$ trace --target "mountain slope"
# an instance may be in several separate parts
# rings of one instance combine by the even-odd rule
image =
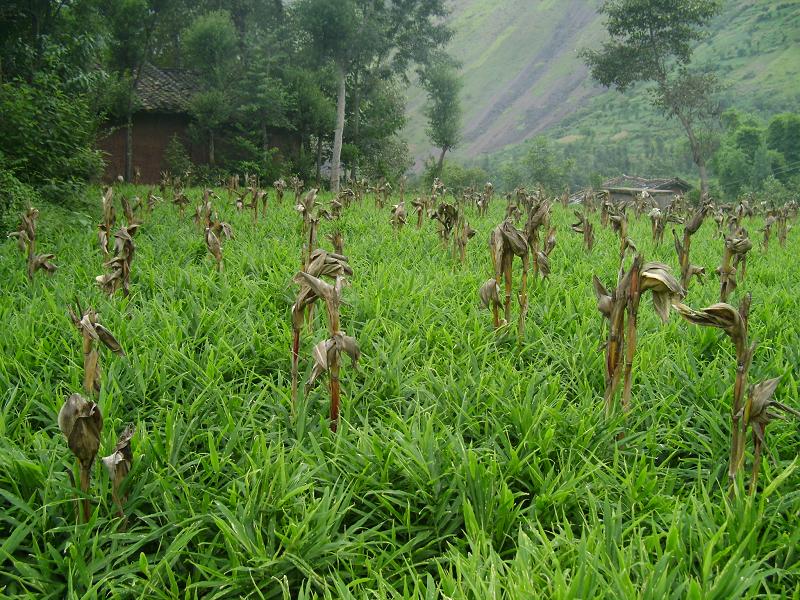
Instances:
[[[454,154],[460,159],[472,159],[513,146],[542,132],[554,133],[570,142],[598,132],[617,142],[655,126],[664,132],[676,132],[648,107],[641,89],[622,96],[594,85],[577,54],[581,48],[597,46],[604,37],[603,19],[596,13],[601,0],[453,0],[451,22],[455,34],[449,52],[461,62],[465,87],[461,98],[464,107],[463,142]],[[712,25],[709,38],[696,49],[696,64],[715,66],[720,76],[730,84],[727,103],[765,114],[797,108],[800,101],[800,3],[796,0],[728,0]],[[424,133],[424,92],[412,88],[408,98],[409,122],[405,133],[418,164],[433,151]]]

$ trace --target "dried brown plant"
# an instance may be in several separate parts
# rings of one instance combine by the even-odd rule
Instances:
[[[99,316],[90,306],[84,311],[76,300],[76,313],[69,306],[68,311],[71,320],[81,335],[84,370],[84,380],[83,385],[84,391],[88,394],[100,393],[102,374],[98,348],[98,344],[102,344],[119,356],[124,356],[125,354],[121,346],[113,334],[99,322]]]
[[[71,394],[59,410],[58,421],[59,428],[66,439],[70,449],[77,458],[80,476],[80,490],[83,496],[82,503],[82,522],[87,523],[90,518],[91,510],[88,495],[91,478],[91,472],[100,444],[100,437],[103,425],[103,418],[99,408],[94,402],[85,399],[78,394]]]

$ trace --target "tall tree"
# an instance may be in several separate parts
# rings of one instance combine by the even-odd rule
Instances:
[[[704,37],[706,27],[720,9],[720,0],[606,0],[600,9],[606,18],[606,28],[611,38],[597,50],[584,50],[581,55],[591,70],[593,78],[603,85],[624,92],[637,83],[653,83],[651,90],[653,104],[669,118],[676,118],[680,123],[688,139],[693,161],[699,170],[702,196],[708,192],[707,160],[713,149],[714,140],[707,125],[716,119],[719,110],[713,98],[719,88],[716,78],[713,74],[698,74],[689,71],[694,44]]]
[[[404,76],[411,64],[426,64],[437,49],[449,39],[450,33],[442,18],[446,15],[445,0],[300,0],[293,8],[299,26],[307,35],[309,49],[319,62],[332,62],[336,73],[337,105],[332,161],[331,186],[335,192],[339,189],[341,152],[345,121],[346,88],[348,77],[365,71],[397,74]]]
[[[447,61],[439,61],[427,68],[422,81],[428,96],[428,103],[424,111],[428,124],[426,132],[430,140],[440,151],[436,169],[437,176],[440,176],[443,166],[445,154],[457,146],[461,138],[461,126],[462,110],[459,96],[463,83],[455,67]]]
[[[209,162],[212,166],[216,163],[215,150],[215,135],[218,128],[229,119],[233,110],[233,104],[229,88],[233,80],[239,45],[237,33],[231,15],[227,11],[219,10],[198,16],[184,33],[184,49],[188,64],[198,72],[203,82],[203,89],[194,95],[190,102],[191,110],[199,125],[207,133]]]
[[[110,51],[110,66],[117,79],[118,84],[115,89],[117,97],[115,101],[117,113],[124,117],[126,126],[125,161],[124,176],[127,181],[131,181],[133,174],[133,115],[136,105],[135,89],[143,67],[152,54],[152,38],[157,26],[161,8],[169,5],[168,0],[163,3],[159,0],[103,0],[102,9],[110,31],[109,47]]]
[[[775,116],[770,120],[766,134],[766,142],[769,149],[776,151],[783,155],[785,162],[792,167],[785,171],[779,179],[788,179],[788,175],[794,173],[800,161],[800,114],[785,113]]]

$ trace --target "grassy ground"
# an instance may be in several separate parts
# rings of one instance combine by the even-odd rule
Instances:
[[[47,598],[677,598],[800,597],[800,472],[795,468],[800,438],[796,423],[773,423],[767,434],[778,464],[765,459],[758,497],[726,501],[728,418],[735,363],[732,346],[722,334],[673,318],[661,327],[648,298],[642,302],[633,407],[623,444],[615,441],[623,421],[603,419],[600,323],[590,285],[593,272],[609,284],[615,276],[617,243],[605,229],[591,257],[582,252],[580,237],[567,229],[571,213],[554,208],[559,243],[551,257],[552,277],[533,291],[525,343],[495,338],[489,312],[479,310],[476,291],[490,274],[487,234],[503,217],[499,201],[484,219],[469,216],[478,233],[469,245],[467,266],[459,267],[440,248],[432,222],[393,235],[387,210],[378,213],[370,201],[347,210],[340,224],[355,273],[343,309],[343,329],[358,338],[364,355],[359,370],[343,367],[343,423],[335,436],[327,428],[327,389],[321,383],[300,400],[296,418],[291,418],[289,396],[292,278],[299,263],[299,219],[287,199],[254,226],[248,216],[220,206],[237,237],[224,246],[225,272],[216,274],[199,230],[171,206],[161,204],[137,235],[130,299],[104,297],[92,281],[102,270],[94,229],[99,215],[74,216],[43,207],[39,247],[57,253],[58,273],[27,283],[21,255],[10,241],[0,244],[0,596]],[[81,388],[81,344],[65,310],[75,295],[94,306],[128,353],[123,359],[101,351],[106,380],[98,401],[105,418],[101,455],[109,454],[124,424],[135,422],[127,531],[113,515],[109,479],[96,464],[92,490],[94,512],[90,525],[76,525],[67,471],[74,462],[55,420],[66,395]],[[770,257],[754,248],[740,293],[752,291],[751,334],[761,342],[750,373],[753,381],[784,374],[776,399],[798,405],[800,237],[795,230],[784,250],[774,242]],[[693,238],[693,261],[713,272],[722,251],[711,222]],[[632,226],[632,236],[648,258],[677,264],[671,243],[652,248],[648,222]],[[697,308],[716,302],[718,285],[713,275],[705,286],[693,286],[686,301]],[[308,375],[311,344],[326,335],[319,310],[312,339],[303,342],[301,367]]]

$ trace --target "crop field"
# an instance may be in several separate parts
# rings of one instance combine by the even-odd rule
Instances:
[[[505,215],[506,202],[497,197],[483,217],[467,206],[465,216],[475,231],[462,265],[437,238],[436,222],[426,218],[418,231],[412,210],[403,229],[392,229],[389,208],[376,209],[371,195],[344,209],[339,221],[320,221],[319,245],[331,250],[325,236],[339,229],[352,272],[342,294],[341,328],[361,346],[357,368],[345,357],[341,370],[341,415],[337,432],[330,431],[327,377],[306,389],[313,345],[328,337],[324,306],[318,306],[301,337],[299,400],[291,407],[292,309],[299,287],[292,279],[301,267],[302,224],[289,189],[280,204],[270,188],[265,216],[236,211],[222,188],[214,205],[235,235],[222,245],[223,269],[219,272],[191,212],[203,190],[191,189],[185,217],[170,202],[158,203],[136,232],[129,296],[104,294],[94,279],[105,272],[97,238],[101,190],[94,189],[83,214],[41,205],[36,249],[55,254],[56,273],[26,276],[25,259],[12,239],[0,242],[0,598],[388,598],[554,598],[800,598],[800,432],[797,419],[777,420],[768,427],[757,490],[749,491],[754,446],[748,429],[744,462],[731,494],[727,475],[737,354],[724,331],[688,323],[674,310],[663,325],[648,294],[641,300],[630,412],[605,415],[604,343],[609,329],[598,309],[591,276],[613,287],[620,264],[618,236],[589,212],[597,240],[591,254],[584,250],[582,236],[570,230],[574,212],[553,202],[551,222],[557,233],[547,280],[530,278],[527,326],[519,341],[515,323],[495,331],[491,310],[481,308],[477,291],[494,273],[487,240]],[[744,220],[753,242],[745,276],[728,301],[735,306],[750,292],[749,337],[757,342],[748,382],[780,377],[774,400],[800,408],[800,232],[792,230],[784,247],[774,237],[765,253],[760,246],[763,216]],[[72,393],[85,393],[83,341],[68,312],[77,303],[93,307],[126,354],[99,348],[102,387],[93,398],[103,416],[99,456],[113,454],[121,430],[133,423],[131,470],[121,487],[126,498],[120,517],[109,476],[98,458],[91,471],[88,523],[81,518],[74,456],[59,428],[59,410]],[[691,262],[706,268],[705,284],[693,279],[683,303],[697,310],[719,302],[718,267],[725,245],[709,217],[692,239]],[[680,273],[669,224],[662,244],[653,244],[649,218],[630,215],[629,235],[646,261],[661,261]],[[147,189],[119,186],[114,197],[147,195]],[[514,290],[518,288],[522,264],[515,261]]]

